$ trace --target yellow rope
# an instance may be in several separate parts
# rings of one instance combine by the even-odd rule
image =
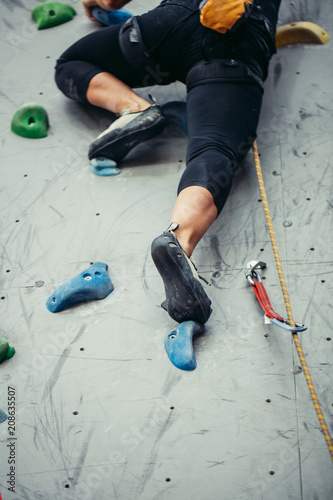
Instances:
[[[257,173],[262,201],[266,218],[266,222],[271,242],[284,300],[289,324],[294,327],[295,323],[293,319],[292,311],[289,296],[286,285],[274,231],[268,203],[263,179],[256,140],[252,146],[255,164]],[[333,442],[323,415],[307,364],[297,332],[292,332],[293,339],[305,377],[319,422],[327,444],[333,463]]]

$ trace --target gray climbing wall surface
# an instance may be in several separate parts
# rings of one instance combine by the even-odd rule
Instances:
[[[169,126],[162,135],[132,151],[117,177],[97,177],[90,170],[86,155],[89,143],[111,120],[107,113],[71,102],[58,91],[52,78],[56,58],[74,41],[97,28],[85,18],[79,1],[68,2],[78,13],[71,22],[39,32],[29,15],[38,2],[34,0],[2,0],[1,5],[1,262],[1,332],[16,349],[15,357],[0,364],[0,408],[8,414],[8,397],[15,402],[15,429],[11,431],[8,419],[0,424],[0,490],[3,500],[96,500],[207,500],[327,500],[333,498],[333,466],[303,375],[291,371],[300,364],[289,333],[267,324],[242,271],[250,259],[266,260],[265,285],[276,310],[285,315],[251,153],[239,168],[228,204],[194,253],[200,272],[211,284],[208,290],[214,311],[203,334],[194,341],[197,367],[192,373],[179,370],[170,363],[162,343],[175,324],[160,307],[164,289],[150,257],[150,243],[168,224],[180,176],[185,166],[186,133],[176,125]],[[299,335],[328,428],[333,432],[332,355],[332,181],[333,41],[325,45],[298,45],[280,48],[272,61],[258,133],[258,143],[269,202],[295,319],[309,328]],[[53,315],[45,307],[46,300],[59,285],[97,261],[107,263],[115,289],[105,300],[85,303]],[[34,140],[17,136],[9,130],[12,117],[20,105],[35,101],[46,108],[51,123],[47,138]],[[315,22],[333,35],[333,13],[329,2],[282,2],[279,24],[302,20]],[[152,91],[162,103],[185,99],[184,86],[176,83],[168,88],[142,90],[143,97]],[[135,1],[127,6],[135,14],[142,13],[158,1]]]

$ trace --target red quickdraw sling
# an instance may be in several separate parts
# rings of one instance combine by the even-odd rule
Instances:
[[[258,269],[263,269],[267,266],[264,262],[260,261],[252,261],[247,264],[247,267],[245,273],[247,279],[251,285],[254,292],[259,302],[265,313],[265,316],[269,318],[270,322],[288,331],[293,331],[299,332],[304,331],[308,328],[303,325],[295,324],[296,326],[290,326],[287,320],[286,320],[274,310],[260,276]]]

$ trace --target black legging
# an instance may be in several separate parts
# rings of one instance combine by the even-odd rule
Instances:
[[[189,186],[203,186],[211,192],[220,214],[231,188],[234,170],[247,153],[254,139],[260,112],[262,97],[262,88],[260,81],[266,78],[270,58],[275,50],[275,31],[280,0],[258,0],[252,16],[235,32],[223,35],[200,25],[198,6],[201,0],[169,0],[144,15],[134,18],[135,35],[139,34],[139,42],[131,41],[133,21],[126,25],[117,25],[97,31],[81,39],[64,52],[57,62],[56,71],[56,83],[66,96],[81,102],[87,102],[86,93],[91,79],[100,72],[108,72],[133,88],[148,86],[155,84],[163,85],[178,80],[186,83],[188,92],[187,102],[188,143],[187,167],[180,181],[178,192]]]

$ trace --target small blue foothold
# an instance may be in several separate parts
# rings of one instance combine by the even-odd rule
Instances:
[[[196,360],[192,342],[193,336],[202,332],[204,328],[204,326],[197,322],[193,321],[184,321],[177,326],[166,338],[164,344],[167,353],[170,360],[177,368],[188,371],[196,369]]]
[[[165,116],[169,122],[176,124],[182,127],[187,134],[188,129],[187,128],[186,107],[186,103],[182,101],[172,101],[162,105],[162,110]]]
[[[4,422],[8,418],[6,414],[3,410],[0,409],[0,423]]]
[[[91,15],[100,23],[105,26],[109,26],[121,23],[126,21],[134,15],[125,9],[121,9],[113,11],[109,11],[97,6],[94,6],[90,8]]]
[[[97,158],[93,158],[90,162],[90,167],[92,172],[97,175],[102,176],[114,176],[119,174],[120,173],[120,169],[116,167],[117,163],[110,159],[103,157],[99,157]]]
[[[108,265],[100,262],[96,262],[87,269],[64,283],[49,297],[46,303],[47,309],[51,312],[58,312],[70,306],[83,301],[92,300],[101,300],[108,296],[112,292],[114,288],[110,278],[107,273]]]

